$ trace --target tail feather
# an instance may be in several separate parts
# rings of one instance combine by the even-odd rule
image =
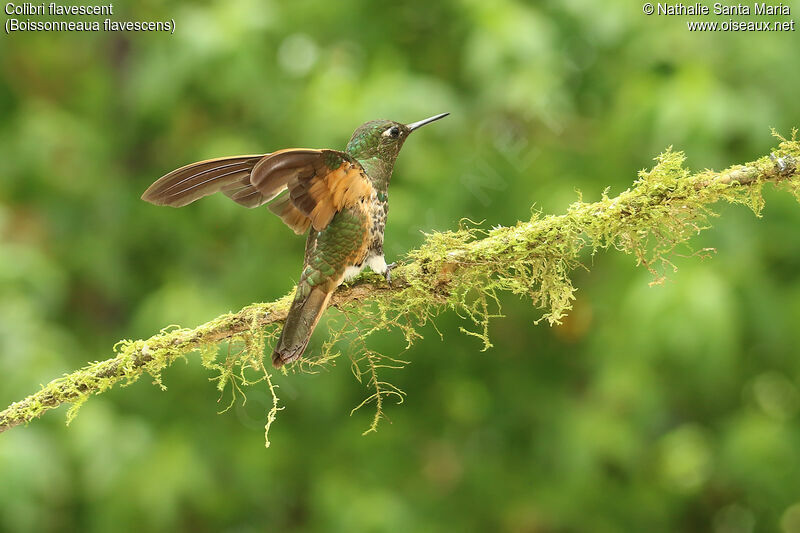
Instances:
[[[309,292],[304,291],[301,285],[297,290],[296,296],[289,311],[280,337],[276,345],[272,358],[273,366],[277,368],[300,358],[307,346],[312,333],[328,305],[332,292],[326,292],[319,288],[311,288]]]

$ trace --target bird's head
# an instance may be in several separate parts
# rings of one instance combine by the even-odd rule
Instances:
[[[378,158],[388,163],[393,164],[403,144],[409,135],[418,128],[447,116],[450,113],[442,113],[420,121],[409,124],[404,124],[389,120],[375,120],[364,123],[355,130],[347,146],[346,152],[359,160]]]

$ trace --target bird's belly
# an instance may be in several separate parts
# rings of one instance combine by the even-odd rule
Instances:
[[[380,255],[369,253],[364,262],[359,265],[346,267],[344,274],[344,281],[348,281],[354,278],[367,266],[373,271],[378,274],[384,274],[388,268],[383,254]]]
[[[365,265],[363,264],[359,266],[349,266],[345,268],[344,277],[343,281],[349,281],[356,277],[363,269]]]
[[[365,264],[370,267],[371,270],[378,274],[384,274],[387,269],[387,265],[383,254],[369,254],[366,260]]]

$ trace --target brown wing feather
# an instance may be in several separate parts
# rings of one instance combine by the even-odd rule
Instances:
[[[323,152],[307,162],[307,167],[302,171],[297,173],[287,184],[291,200],[300,212],[308,216],[315,229],[320,230],[329,224],[335,213],[370,197],[373,193],[372,184],[360,164],[342,152],[322,151]],[[331,169],[330,164],[337,165]]]
[[[164,205],[179,207],[186,205],[200,198],[230,187],[247,179],[255,165],[264,155],[247,155],[207,160],[187,165],[167,174],[151,185],[142,196],[144,200],[157,205]]]
[[[370,198],[373,193],[373,187],[363,168],[360,164],[345,153],[332,150],[291,149],[277,152],[264,157],[253,169],[250,179],[253,186],[259,190],[264,198],[270,200],[288,188],[289,193],[274,211],[297,232],[297,227],[290,224],[284,216],[290,216],[285,204],[289,203],[294,207],[296,212],[291,212],[292,220],[296,220],[298,213],[307,217],[315,229],[319,231],[328,225],[335,213],[362,200]]]
[[[360,164],[345,153],[333,150],[287,149],[264,155],[230,157],[203,161],[182,167],[162,177],[146,190],[141,198],[156,205],[183,206],[204,196],[220,191],[238,203],[247,207],[257,207],[270,201],[288,189],[288,193],[268,207],[297,233],[304,233],[311,224],[318,232],[329,224],[335,213],[371,197],[374,192],[371,182]]]
[[[288,194],[285,194],[268,205],[268,209],[282,219],[284,223],[292,229],[298,235],[305,233],[311,223],[310,219],[299,211],[292,203]]]
[[[268,200],[273,198],[285,190],[289,182],[299,174],[310,176],[313,171],[309,166],[310,162],[320,157],[324,151],[311,149],[286,149],[272,153],[265,157],[254,167],[250,180],[253,186],[259,190]]]
[[[239,204],[249,208],[254,208],[263,205],[268,201],[250,182],[250,174],[243,177],[240,181],[232,185],[222,188],[222,192],[227,196]]]

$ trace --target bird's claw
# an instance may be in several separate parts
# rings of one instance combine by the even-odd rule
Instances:
[[[387,264],[386,267],[384,274],[385,279],[389,287],[393,286],[392,285],[391,278],[391,270],[398,264],[395,262],[390,263],[392,264]]]

